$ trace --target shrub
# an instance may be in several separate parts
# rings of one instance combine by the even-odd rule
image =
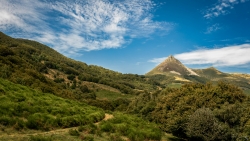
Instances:
[[[75,79],[75,75],[71,74],[67,76],[68,79],[73,81]]]
[[[91,135],[87,135],[83,137],[82,136],[82,140],[87,141],[94,141],[94,137]]]
[[[80,126],[78,129],[79,132],[83,132],[83,131],[91,134],[95,134],[98,128],[97,127],[94,123],[89,123],[91,124],[88,124],[84,126]]]
[[[221,134],[221,130],[219,122],[217,120],[210,109],[208,108],[201,108],[197,110],[190,116],[188,121],[186,131],[187,129],[187,135],[192,138],[199,139],[206,141],[218,140],[220,138]]]
[[[29,141],[52,141],[52,138],[50,137],[46,137],[39,135],[35,136],[31,136],[29,139]]]
[[[109,138],[109,140],[114,141],[126,141],[124,140],[123,140],[121,136],[118,134],[111,134]]]
[[[115,126],[111,124],[113,123],[108,122],[104,122],[100,127],[102,131],[107,132],[111,132],[111,133],[115,131],[114,127]]]
[[[14,53],[11,49],[6,47],[2,47],[1,49],[0,47],[0,56],[3,56],[14,55]]]
[[[73,136],[79,136],[81,134],[75,129],[70,129],[69,132],[70,135]]]
[[[61,83],[65,81],[64,78],[57,78],[53,80],[55,81],[53,82],[60,83]]]
[[[0,124],[6,126],[11,126],[15,124],[15,120],[12,118],[8,116],[3,116],[1,117],[0,118]]]
[[[88,93],[89,91],[88,87],[85,85],[81,86],[80,85],[80,89],[82,93]]]

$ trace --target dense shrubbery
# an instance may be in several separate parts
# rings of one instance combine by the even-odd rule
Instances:
[[[162,132],[155,124],[145,121],[140,118],[134,116],[122,114],[123,113],[115,113],[115,118],[105,121],[101,123],[100,124],[101,131],[113,133],[117,133],[123,136],[125,136],[129,138],[130,140],[135,141],[154,140],[161,140]]]
[[[87,104],[65,99],[57,97],[51,94],[38,92],[23,86],[17,85],[7,81],[0,79],[0,90],[1,88],[0,97],[0,124],[4,126],[13,127],[18,130],[25,128],[40,130],[50,130],[56,128],[60,128],[73,127],[87,124],[88,123],[93,123],[102,120],[104,117],[104,111],[100,109],[93,107],[87,105]]]
[[[121,92],[127,94],[135,94],[138,89],[144,89],[153,90],[156,86],[160,84],[154,80],[149,79],[142,75],[127,74],[123,74],[106,69],[98,66],[90,65],[67,58],[50,48],[37,42],[28,40],[20,39],[14,39],[5,35],[2,33],[0,33],[0,77],[7,79],[15,83],[25,85],[43,92],[47,92],[52,93],[65,98],[78,99],[79,95],[75,96],[75,89],[79,88],[82,85],[79,83],[72,83],[72,81],[77,82],[85,81],[97,83],[106,85],[117,89]],[[52,71],[56,74],[51,74]],[[47,76],[53,76],[51,77],[44,77]]]
[[[186,138],[190,137],[195,138],[201,138],[206,141],[205,137],[195,134],[190,131],[195,129],[201,131],[206,127],[204,124],[209,122],[202,117],[207,114],[210,115],[204,117],[210,118],[215,123],[210,127],[220,131],[220,140],[234,140],[243,136],[247,134],[246,129],[248,127],[250,111],[248,101],[249,103],[249,98],[237,87],[224,82],[220,82],[216,85],[212,85],[211,83],[203,84],[187,84],[178,89],[176,88],[168,88],[160,92],[149,94],[148,93],[142,94],[134,101],[130,104],[129,111],[133,113],[138,113],[144,117],[146,117],[150,120],[155,122],[160,123],[162,130],[172,133],[177,136]],[[205,114],[197,116],[196,112],[203,113],[198,110],[202,108]],[[190,120],[192,119],[197,119],[194,121]],[[214,132],[209,134],[213,134],[216,136]],[[203,108],[208,109],[209,110],[204,110]],[[213,138],[211,136],[207,138]],[[204,128],[201,125],[205,126]],[[196,123],[196,125],[192,124]]]
[[[105,121],[101,121],[100,123],[96,124],[89,124],[82,126],[79,127],[78,130],[70,130],[69,133],[73,136],[79,136],[83,139],[85,140],[90,138],[91,136],[92,138],[90,139],[94,139],[92,135],[94,135],[99,136],[103,138],[107,138],[106,135],[108,135],[108,140],[124,140],[124,137],[127,138],[132,141],[136,141],[155,140],[161,140],[162,134],[162,132],[155,123],[151,123],[135,116],[125,114],[116,112],[115,114],[114,112],[114,118],[109,119]]]

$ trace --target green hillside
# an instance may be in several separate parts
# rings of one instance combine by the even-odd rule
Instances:
[[[40,92],[21,85],[16,84],[0,78],[0,131],[0,140],[60,140],[64,139],[71,140],[82,140],[83,135],[87,139],[103,140],[103,141],[119,139],[123,137],[133,140],[143,140],[148,139],[161,140],[162,132],[157,125],[144,120],[135,116],[119,113],[115,113],[111,120],[104,119],[105,115],[102,109],[90,106],[85,103],[58,97],[52,94]],[[93,124],[98,122],[101,125]]]
[[[168,88],[151,94],[147,93],[142,94],[130,103],[128,110],[131,113],[137,114],[142,117],[145,117],[149,120],[158,123],[163,131],[174,134],[176,136],[192,140],[209,140],[213,138],[212,140],[239,140],[242,138],[250,135],[250,119],[249,121],[250,112],[249,97],[245,95],[241,89],[233,85],[224,82],[220,82],[216,85],[209,83],[205,84],[195,83],[183,85],[181,88]]]
[[[102,120],[104,117],[104,111],[98,108],[90,106],[85,103],[75,101],[61,98],[48,93],[44,93],[19,85],[13,83],[2,79],[0,79],[0,125],[7,127],[11,127],[17,130],[29,129],[42,130],[50,130],[58,128],[65,128],[78,126],[96,122]]]
[[[250,137],[250,100],[248,95],[250,88],[250,75],[244,74],[231,74],[220,72],[216,68],[198,69],[190,69],[186,67],[178,60],[171,56],[146,75],[128,74],[124,74],[93,65],[89,65],[85,63],[73,60],[62,55],[51,48],[37,42],[23,39],[14,39],[0,32],[0,140],[68,140],[99,140],[103,141],[112,140],[120,141],[125,140],[137,141],[152,140],[195,140],[199,141],[218,140],[243,140]]]
[[[64,56],[52,49],[44,45],[34,41],[19,39],[14,39],[0,32],[0,77],[7,79],[15,83],[20,84],[46,92],[52,93],[64,97],[81,100],[92,96],[86,96],[85,94],[98,90],[105,90],[127,94],[136,94],[143,90],[147,90],[152,91],[157,87],[158,83],[156,83],[152,80],[142,75],[130,74],[124,74],[106,69],[98,66],[91,65],[70,59]]]

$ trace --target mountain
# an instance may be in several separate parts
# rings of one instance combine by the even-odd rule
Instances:
[[[171,55],[172,56],[169,56],[166,60],[161,63],[156,67],[154,69],[147,73],[147,75],[162,74],[173,73],[171,74],[184,75],[194,75],[198,76],[197,72],[196,74],[195,72],[184,65],[178,60]]]
[[[235,73],[233,74],[221,72],[214,67],[211,67],[203,69],[193,69],[189,68],[184,65],[178,60],[171,55],[165,60],[145,75],[157,81],[161,84],[169,85],[173,83],[181,83],[181,84],[193,82],[203,83],[210,82],[216,83],[220,81],[226,81],[240,87],[244,90],[249,93],[250,89],[250,75],[246,74]]]

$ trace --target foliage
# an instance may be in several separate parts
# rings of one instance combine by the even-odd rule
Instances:
[[[38,91],[28,88],[24,86],[14,84],[6,80],[0,79],[0,89],[5,92],[0,94],[0,124],[4,126],[11,127],[15,128],[17,130],[21,130],[26,128],[38,130],[51,130],[56,128],[60,128],[73,127],[95,122],[102,120],[104,117],[104,111],[98,108],[92,107],[82,102],[78,102],[71,100],[61,98],[48,93],[42,93]]]
[[[212,119],[218,121],[218,123],[222,128],[217,130],[223,131],[224,140],[231,140],[242,137],[247,132],[243,130],[246,129],[248,118],[250,114],[250,110],[248,105],[249,99],[242,91],[241,89],[233,85],[229,84],[225,82],[220,82],[216,85],[209,83],[205,84],[195,83],[186,84],[179,88],[167,88],[164,90],[153,93],[146,93],[142,94],[137,98],[131,102],[128,108],[128,112],[138,114],[143,117],[145,117],[154,122],[159,123],[162,130],[167,132],[172,133],[176,136],[180,137],[185,138],[191,137],[191,133],[187,132],[187,126],[190,121],[190,116],[196,116],[195,111],[201,108],[209,108],[212,112],[205,111],[211,115]],[[206,118],[202,118],[200,115],[200,123],[206,123]],[[198,122],[197,124],[193,126],[199,126]]]
[[[50,137],[45,137],[38,135],[36,136],[31,136],[29,139],[29,141],[52,141],[52,138]]]
[[[135,141],[154,140],[161,140],[162,133],[160,129],[155,124],[145,121],[140,118],[131,115],[127,115],[122,113],[115,113],[114,116],[114,118],[106,121],[101,122],[100,125],[101,130],[105,132],[114,133],[120,134],[120,135],[128,137],[131,141]]]
[[[221,128],[221,126],[218,121],[215,117],[211,110],[208,108],[199,108],[201,109],[197,109],[189,118],[187,124],[186,131],[188,136],[192,138],[195,138],[195,140],[198,140],[198,139],[206,141],[221,140],[223,140],[223,132]],[[193,140],[194,140],[194,139],[190,139]],[[225,141],[225,138],[224,139]]]
[[[159,129],[157,125],[148,121],[142,119],[133,115],[130,115],[118,112],[116,112],[112,114],[114,117],[99,122],[95,124],[91,123],[84,125],[78,127],[78,129],[73,129],[69,130],[69,134],[72,136],[76,136],[81,138],[83,140],[98,140],[98,138],[102,138],[102,140],[107,140],[122,141],[125,139],[123,138],[128,139],[132,141],[156,140],[161,140],[162,135],[163,135],[161,130]]]
[[[155,89],[156,85],[159,86],[159,85],[156,81],[146,77],[142,75],[130,74],[124,74],[112,71],[98,66],[92,65],[88,65],[84,63],[70,59],[60,54],[54,50],[44,45],[34,41],[22,39],[15,39],[7,36],[0,32],[0,77],[7,79],[15,83],[27,86],[44,92],[52,93],[60,97],[80,100],[85,99],[78,96],[77,89],[81,89],[82,84],[80,82],[86,81],[104,85],[117,89],[118,92],[128,94],[136,94],[140,90],[147,89],[151,91]],[[89,93],[84,90],[83,94],[84,92]]]

